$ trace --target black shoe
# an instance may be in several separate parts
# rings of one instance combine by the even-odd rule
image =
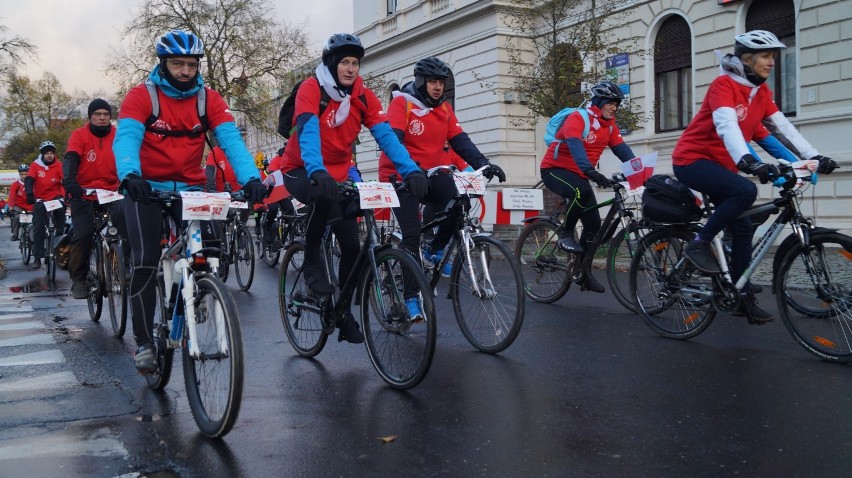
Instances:
[[[338,342],[344,341],[344,340],[350,343],[363,343],[364,337],[360,330],[359,325],[351,313],[347,312],[342,320],[338,325],[339,331]]]
[[[88,285],[86,279],[81,281],[73,281],[70,291],[73,298],[76,299],[86,299],[88,295]]]
[[[763,292],[763,286],[749,282],[746,285],[742,291],[753,295],[756,294]]]
[[[741,300],[739,308],[733,315],[738,316],[745,316],[751,325],[752,324],[761,325],[770,322],[774,320],[770,313],[760,308],[756,297],[752,294],[746,294],[741,296]]]
[[[684,255],[701,271],[712,274],[721,272],[720,268],[709,242],[701,240],[693,240],[688,243],[684,250]]]
[[[571,237],[566,237],[558,240],[558,247],[564,251],[571,253],[579,254],[584,252],[584,248],[579,244]]]
[[[33,268],[34,270],[38,270],[42,268],[42,263],[40,258],[36,258],[33,263],[32,269]]]
[[[157,362],[154,354],[153,349],[150,345],[140,345],[138,348],[134,356],[134,361],[138,372],[143,375],[157,373]]]
[[[306,284],[315,294],[324,296],[331,295],[335,291],[334,286],[329,283],[325,273],[323,265],[318,261],[314,262],[306,258],[303,264],[304,279]]]
[[[19,241],[19,237],[17,235],[13,235],[11,238],[11,241],[15,242]]]
[[[579,283],[581,286],[581,291],[590,291],[598,293],[602,293],[605,292],[605,288],[599,283],[596,280],[590,271],[586,271],[583,276],[583,277]]]

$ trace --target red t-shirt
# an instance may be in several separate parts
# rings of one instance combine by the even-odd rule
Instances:
[[[206,180],[204,169],[200,167],[205,144],[204,136],[191,137],[187,136],[182,137],[164,136],[146,131],[141,145],[140,156],[142,175],[146,179],[158,181],[181,181],[191,185],[204,185]],[[160,106],[160,117],[153,127],[160,129],[180,131],[189,131],[201,127],[198,115],[196,95],[181,99],[174,99],[157,89]],[[152,108],[150,96],[144,84],[139,84],[129,92],[121,105],[119,119],[130,118],[144,124],[152,114]],[[208,124],[211,130],[226,122],[235,122],[228,106],[218,92],[206,87]]]
[[[736,163],[740,158],[732,158],[717,132],[713,119],[713,111],[723,107],[730,107],[736,111],[740,129],[746,142],[764,139],[769,133],[760,121],[779,111],[772,98],[772,92],[765,83],[759,87],[754,97],[749,101],[752,87],[738,83],[725,74],[716,78],[710,85],[699,110],[679,139],[672,153],[672,163],[679,166],[686,165],[700,159],[707,159],[723,166],[733,172],[738,172]]]
[[[581,139],[591,166],[596,167],[605,148],[616,146],[624,142],[622,136],[614,118],[607,120],[602,117],[599,109],[593,106],[589,110],[589,134],[584,140],[582,136],[585,126],[585,122],[580,112],[574,112],[569,115],[554,137],[558,140],[573,138]],[[558,141],[549,145],[540,165],[540,169],[553,168],[560,168],[569,170],[582,177],[586,177],[577,165],[567,145]],[[558,156],[554,159],[554,151],[559,144]]]
[[[26,194],[24,184],[21,180],[16,180],[10,187],[9,199],[8,204],[9,208],[17,207],[25,211],[31,212],[34,206],[26,203]]]
[[[52,164],[48,166],[41,162],[41,160],[36,160],[30,166],[28,177],[34,178],[33,193],[36,199],[49,200],[66,196],[62,183],[63,174],[62,171],[62,163],[58,160],[54,160]]]
[[[358,77],[353,85],[350,102],[350,113],[344,122],[336,127],[333,126],[335,114],[340,103],[330,98],[327,108],[318,115],[319,125],[320,147],[324,166],[338,183],[346,180],[352,157],[354,144],[361,130],[362,125],[370,128],[386,120],[382,105],[374,93],[363,85],[362,79]],[[304,81],[297,92],[294,119],[304,113],[316,114],[319,109],[321,96],[320,86],[316,78],[312,77]],[[300,137],[297,131],[288,143],[285,150],[282,171],[286,172],[298,168],[303,168],[305,164],[301,156]],[[366,102],[366,106],[361,99],[362,94]]]
[[[218,145],[214,149],[209,152],[206,160],[206,164],[214,167],[215,171],[216,191],[225,191],[224,185],[226,181],[231,187],[232,192],[238,191],[243,188],[238,182],[234,171],[223,150]]]
[[[403,143],[414,161],[424,170],[448,164],[446,153],[443,149],[446,142],[450,139],[463,132],[458,120],[449,103],[445,102],[439,106],[423,116],[419,116],[412,111],[413,104],[409,103],[405,97],[398,96],[392,100],[388,109],[388,120],[393,130],[400,130],[404,132]],[[381,181],[388,181],[392,174],[400,176],[394,164],[386,154],[382,153],[379,160],[379,177]]]
[[[116,130],[114,127],[110,127],[110,131],[106,136],[99,138],[92,133],[88,124],[73,131],[69,139],[66,151],[75,153],[81,158],[77,172],[77,182],[83,189],[101,189],[113,191],[117,191],[119,184],[116,168],[116,163],[112,148]]]

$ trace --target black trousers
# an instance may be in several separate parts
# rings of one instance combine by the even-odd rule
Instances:
[[[566,215],[564,223],[566,236],[572,234],[579,220],[583,226],[583,231],[580,240],[580,244],[585,247],[590,243],[601,227],[602,222],[598,209],[588,209],[598,205],[595,196],[588,179],[582,178],[578,174],[562,168],[548,168],[541,170],[541,176],[544,184],[548,189],[571,202],[576,198],[577,204],[569,209]]]
[[[90,254],[93,246],[95,200],[79,199],[70,199],[71,217],[72,224],[69,259],[69,275],[72,281],[81,281],[86,279]],[[113,224],[118,230],[120,234],[126,241],[128,237],[124,218],[124,212],[123,199],[109,203],[105,206],[111,215]]]
[[[52,215],[52,220],[57,231],[56,235],[61,234],[65,224],[65,206],[56,209],[48,213],[43,202],[38,202],[34,205],[32,223],[33,231],[33,255],[37,260],[45,257],[46,229],[48,222],[48,214]]]

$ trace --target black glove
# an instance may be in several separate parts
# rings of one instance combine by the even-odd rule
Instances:
[[[410,173],[405,177],[405,181],[407,184],[407,188],[415,198],[419,201],[428,193],[429,183],[425,175],[422,171],[415,171]]]
[[[146,180],[135,174],[128,174],[123,181],[122,188],[130,199],[135,202],[149,203],[152,192],[151,184]]]
[[[745,154],[737,164],[739,170],[752,175],[757,176],[762,184],[766,184],[776,177],[780,176],[780,173],[775,165],[764,163],[758,160],[750,154]]]
[[[65,187],[66,192],[74,199],[78,199],[82,198],[85,194],[85,190],[76,182],[71,182],[73,183],[68,183]]]
[[[488,168],[484,169],[482,173],[484,177],[490,181],[495,175],[500,183],[506,182],[506,176],[503,170],[497,165],[493,164],[489,164]]]
[[[339,201],[340,197],[337,183],[331,175],[326,170],[318,170],[311,175],[311,178],[317,187],[319,197],[325,198],[327,201],[334,202]]]
[[[819,161],[819,165],[817,169],[817,173],[822,174],[831,174],[838,166],[836,162],[830,158],[818,155],[811,158],[810,159]]]
[[[611,180],[601,173],[595,169],[591,168],[584,171],[584,173],[588,179],[596,183],[599,187],[604,188],[611,188],[612,184]]]
[[[36,199],[33,193],[26,193],[26,200],[27,204],[31,204],[31,205],[36,203]]]
[[[267,193],[267,189],[259,179],[255,178],[246,183],[243,187],[243,190],[246,200],[252,203],[262,203]]]

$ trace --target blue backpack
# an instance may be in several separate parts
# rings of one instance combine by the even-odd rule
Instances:
[[[577,110],[584,120],[584,128],[582,138],[585,139],[588,135],[590,131],[590,122],[588,112],[582,105],[579,107],[566,107],[555,114],[547,123],[543,139],[547,146],[557,141],[555,135],[563,125],[568,116]],[[558,149],[561,143],[564,143],[564,140],[559,140],[554,152],[554,159],[558,154]]]

